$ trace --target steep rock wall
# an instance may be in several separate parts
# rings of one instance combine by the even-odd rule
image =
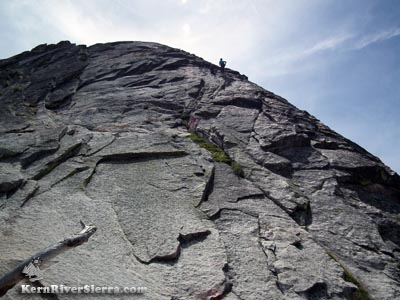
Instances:
[[[298,109],[282,98],[248,81],[246,77],[228,69],[223,73],[214,65],[186,52],[155,43],[127,42],[81,46],[63,42],[56,45],[43,45],[0,62],[0,274],[15,267],[16,262],[74,231],[79,218],[97,226],[98,230],[88,243],[63,256],[44,273],[44,284],[124,286],[146,286],[147,293],[128,297],[150,299],[366,299],[387,300],[400,298],[399,262],[400,250],[400,177],[365,150],[331,130],[314,117]],[[25,299],[15,287],[6,294],[5,299]],[[226,157],[222,160],[205,149],[211,144]],[[78,299],[80,295],[57,295],[59,299]]]

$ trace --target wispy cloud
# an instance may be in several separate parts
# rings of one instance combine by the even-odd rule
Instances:
[[[260,67],[256,65],[254,70],[251,70],[258,76],[269,77],[282,76],[305,71],[306,69],[310,69],[319,64],[315,57],[317,55],[323,54],[327,51],[336,51],[344,49],[344,45],[352,39],[354,35],[348,32],[342,32],[302,45],[296,45],[290,48],[285,48],[270,55],[263,62],[264,70],[262,74],[257,74]]]
[[[321,39],[307,45],[300,45],[280,51],[264,60],[264,65],[268,71],[262,75],[270,77],[281,76],[301,72],[317,66],[319,62],[316,55],[322,55],[326,52],[331,51],[329,52],[335,51],[344,53],[350,51],[361,50],[371,45],[389,40],[396,37],[400,36],[400,28],[396,27],[397,28],[384,29],[371,33],[358,33],[350,31],[338,33]],[[255,69],[254,73],[258,73]]]
[[[393,28],[384,30],[363,36],[356,40],[353,45],[352,48],[358,50],[367,47],[372,44],[385,41],[398,36],[400,35],[400,29],[398,26],[397,28]]]
[[[306,55],[312,55],[322,51],[330,50],[334,50],[339,48],[353,37],[353,34],[349,33],[341,33],[324,39],[320,41],[315,44],[310,48],[303,51],[303,56]]]

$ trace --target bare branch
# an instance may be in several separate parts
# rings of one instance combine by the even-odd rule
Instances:
[[[22,262],[12,270],[0,278],[0,297],[6,294],[8,290],[14,287],[17,283],[27,277],[23,272],[24,268],[28,266],[34,259],[39,259],[43,265],[47,263],[49,265],[51,259],[72,248],[79,246],[88,241],[89,238],[96,232],[97,228],[93,225],[85,225],[81,220],[80,222],[82,229],[80,232],[69,237],[65,238],[37,253]]]

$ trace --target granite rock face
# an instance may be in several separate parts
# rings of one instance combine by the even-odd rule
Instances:
[[[370,299],[381,300],[400,299],[400,180],[398,175],[367,151],[336,133],[306,112],[298,109],[282,98],[248,81],[245,76],[228,69],[223,73],[214,65],[184,51],[154,43],[126,42],[99,44],[89,47],[60,42],[56,45],[43,45],[0,62],[0,275],[14,268],[19,261],[74,231],[80,219],[97,226],[98,230],[88,243],[57,258],[59,262],[45,270],[43,284],[115,286],[145,286],[148,290],[142,295],[112,296],[116,299],[204,299],[255,300]],[[191,140],[194,134],[224,151],[229,158],[228,164],[220,162],[208,151]],[[41,299],[38,295],[21,295],[16,287],[6,293],[5,299]],[[77,299],[82,296],[59,294],[56,299]]]

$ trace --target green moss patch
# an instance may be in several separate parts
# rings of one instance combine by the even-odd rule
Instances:
[[[191,133],[189,137],[192,141],[199,145],[200,147],[205,149],[210,152],[212,156],[214,161],[219,162],[225,163],[230,165],[231,164],[231,160],[227,154],[220,148],[216,145],[208,142],[200,136],[198,134],[192,133]]]
[[[244,172],[242,166],[238,163],[234,161],[231,163],[231,167],[234,173],[238,176],[244,178]]]
[[[344,271],[344,280],[352,283],[358,287],[358,289],[355,294],[355,300],[370,300],[370,298],[367,291],[365,289],[354,277],[347,269],[342,266],[342,267]]]
[[[327,252],[328,255],[334,260],[339,263],[342,268],[344,272],[344,277],[343,279],[348,282],[350,282],[357,286],[358,290],[355,292],[354,296],[354,300],[371,300],[371,299],[367,291],[362,285],[351,273],[337,258],[334,254]]]
[[[238,163],[232,160],[225,151],[216,145],[211,143],[207,141],[199,135],[195,133],[191,133],[189,137],[191,140],[202,148],[203,148],[210,152],[214,161],[217,162],[225,163],[231,166],[232,169],[235,174],[240,177],[244,177],[244,174],[242,166]]]

